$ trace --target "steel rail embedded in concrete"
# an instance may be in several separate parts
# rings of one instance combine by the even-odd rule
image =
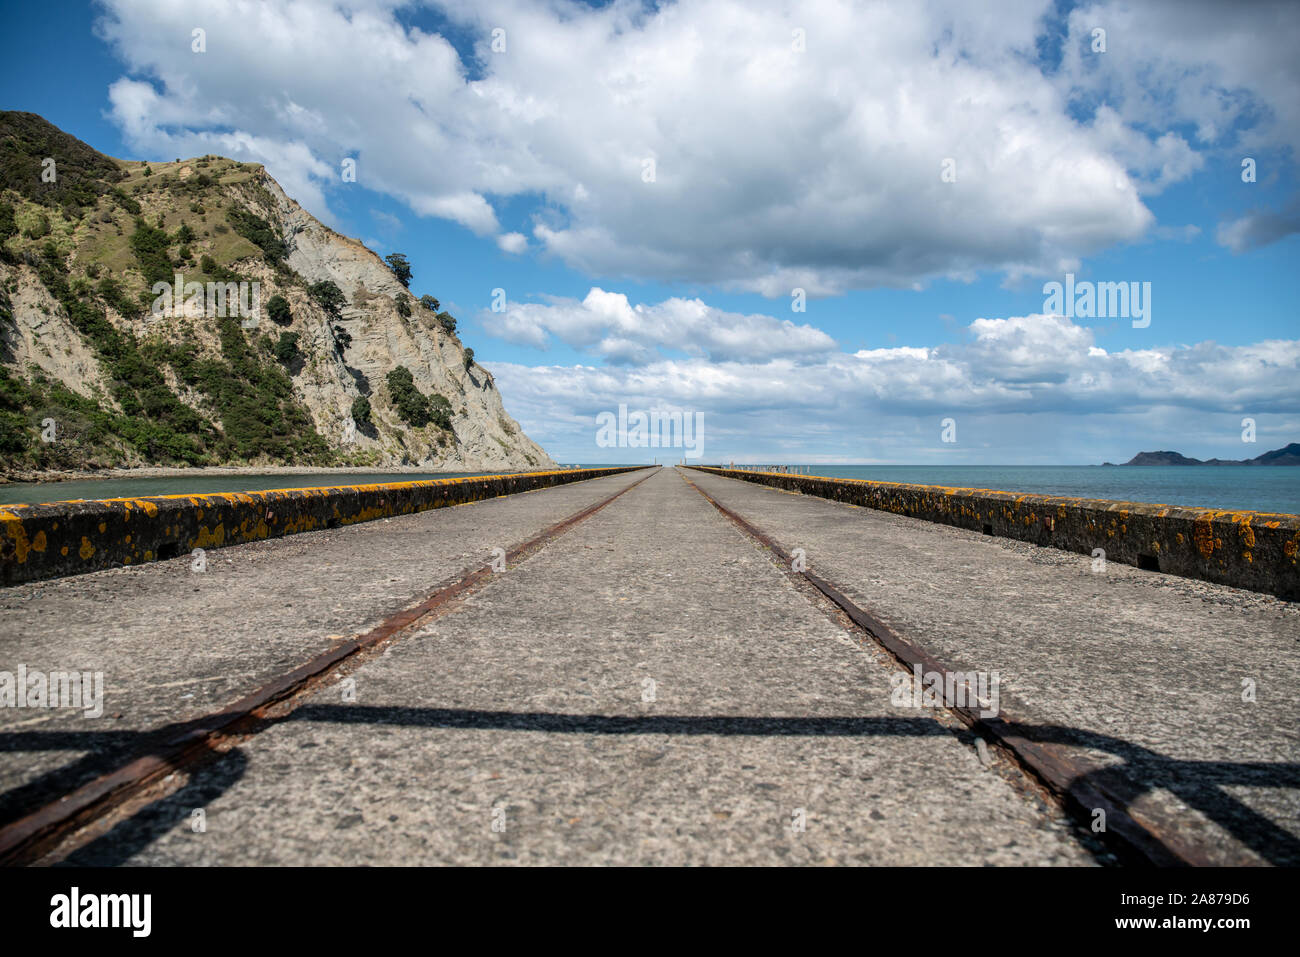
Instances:
[[[961,722],[939,711],[919,712],[890,704],[890,677],[899,669],[873,644],[858,640],[819,597],[812,600],[671,470],[663,470],[442,615],[347,672],[350,684],[324,682],[283,718],[131,806],[102,820],[57,855],[70,865],[554,863],[609,864],[924,864],[1086,864],[1109,859],[1022,775],[997,757],[987,766]],[[207,830],[195,833],[189,816],[204,808]]]
[[[952,670],[1000,676],[1000,703],[1034,742],[1065,751],[1074,765],[1087,768],[1085,782],[1122,798],[1128,816],[1142,822],[1182,859],[1216,864],[1300,864],[1300,747],[1294,724],[1300,701],[1300,606],[1273,596],[1091,559],[1062,551],[691,470],[693,482],[799,557],[808,570],[923,654]]]
[[[982,717],[978,705],[951,703],[944,705],[970,727],[1005,748],[1025,768],[1057,794],[1087,824],[1099,808],[1106,813],[1108,825],[1104,836],[1128,857],[1159,866],[1207,865],[1211,863],[1195,845],[1183,841],[1178,832],[1177,822],[1143,820],[1143,816],[1129,807],[1123,797],[1104,784],[1091,781],[1093,767],[1073,760],[1065,749],[1032,740],[1024,719],[1008,716],[1004,708],[998,716]],[[924,673],[940,675],[946,687],[954,670],[907,640],[863,608],[851,601],[837,586],[805,567],[791,573],[802,576],[846,613],[854,623],[909,668],[919,666]],[[712,505],[756,541],[768,549],[789,569],[796,565],[792,554],[772,537],[687,479],[688,483]],[[975,696],[963,693],[963,703]]]
[[[430,595],[422,603],[392,615],[365,634],[321,654],[216,713],[189,721],[146,753],[0,829],[0,866],[28,862],[67,834],[124,804],[151,784],[173,772],[200,763],[218,753],[224,739],[254,732],[270,707],[280,705],[316,686],[349,659],[373,650],[428,619],[459,597],[478,589],[497,572],[488,567],[476,569]],[[654,472],[553,525],[527,541],[513,547],[504,555],[507,564],[523,559],[646,480]]]
[[[545,471],[436,480],[243,492],[73,501],[0,507],[0,580],[8,584],[83,573],[120,565],[134,565],[188,554],[195,549],[208,549],[369,521],[616,474],[629,468],[605,468]]]

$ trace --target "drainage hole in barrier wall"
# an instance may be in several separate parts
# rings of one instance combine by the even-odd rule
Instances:
[[[1138,568],[1142,570],[1155,571],[1160,571],[1159,562],[1157,556],[1149,554],[1139,554],[1138,559]]]

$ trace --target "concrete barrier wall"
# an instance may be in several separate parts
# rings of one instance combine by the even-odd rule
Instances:
[[[191,553],[194,548],[208,549],[379,519],[632,471],[633,467],[535,472],[438,480],[248,492],[71,501],[39,505],[0,506],[0,575],[6,584],[78,574],[120,565],[134,565]]]
[[[1136,503],[1035,495],[967,488],[915,485],[702,467],[702,471],[930,521],[1091,555],[1094,549],[1103,549],[1105,560],[1276,595],[1291,600],[1300,599],[1300,571],[1296,563],[1300,543],[1300,516],[1290,514],[1200,509]]]

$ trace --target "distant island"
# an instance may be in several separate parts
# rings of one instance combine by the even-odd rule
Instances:
[[[1216,458],[1204,461],[1188,457],[1173,451],[1140,452],[1129,461],[1121,464],[1128,466],[1204,466],[1300,466],[1300,443],[1293,442],[1282,448],[1266,452],[1252,459],[1228,460]],[[1103,466],[1119,467],[1114,463],[1104,462]]]

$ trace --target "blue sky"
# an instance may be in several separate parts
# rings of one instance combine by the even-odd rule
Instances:
[[[1121,461],[1143,448],[1241,458],[1300,439],[1296,289],[1300,80],[1290,47],[1299,23],[1294,6],[1197,4],[1011,3],[988,15],[965,4],[901,5],[882,13],[830,2],[772,6],[705,0],[655,6],[496,2],[426,5],[360,0],[347,6],[268,2],[235,16],[227,3],[114,2],[7,9],[1,107],[37,112],[106,154],[160,160],[212,151],[262,163],[314,215],[379,252],[404,251],[415,268],[414,291],[433,293],[460,318],[464,340],[496,375],[509,411],[560,461],[648,459],[650,450],[596,448],[595,414],[622,404],[703,413],[706,460],[1009,464]],[[1045,316],[1043,285],[1069,273],[1081,280],[1151,283],[1151,323]],[[334,175],[343,157],[357,158],[356,184]],[[1257,421],[1257,444],[1241,442],[1243,417]],[[191,28],[205,29],[206,52],[191,50]],[[1242,158],[1255,159],[1256,182],[1242,182]],[[943,418],[955,420],[957,442],[941,441]],[[489,311],[496,288],[505,289],[507,312]],[[793,289],[806,290],[806,312],[791,311]],[[494,25],[505,29],[506,50],[491,50]],[[1106,50],[1094,52],[1096,25],[1106,29]],[[956,182],[940,178],[951,157]]]

